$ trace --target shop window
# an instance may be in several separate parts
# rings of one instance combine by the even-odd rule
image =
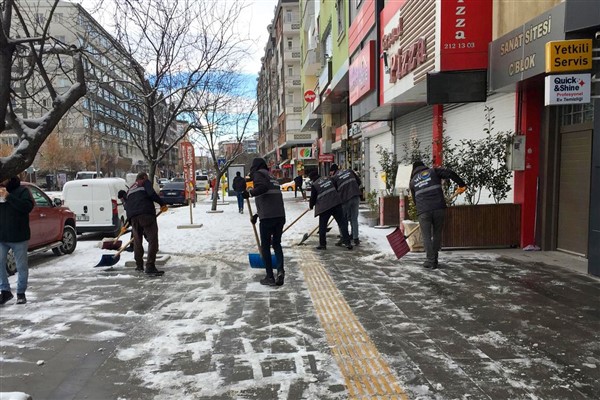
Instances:
[[[578,104],[566,105],[561,107],[561,126],[567,126],[580,124],[592,121],[593,117],[593,103],[588,103],[586,104]]]

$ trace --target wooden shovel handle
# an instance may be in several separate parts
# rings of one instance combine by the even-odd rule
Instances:
[[[309,209],[306,210],[283,230],[282,233],[284,233],[293,225],[302,217],[311,210]]]
[[[250,219],[253,229],[256,241],[257,247],[259,253],[260,255],[261,251],[260,241],[256,227],[256,226],[252,221],[253,212],[251,207],[251,203],[249,198],[246,199],[247,204],[248,212],[249,210]]]

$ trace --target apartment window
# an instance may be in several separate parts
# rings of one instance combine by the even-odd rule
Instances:
[[[62,23],[63,21],[63,14],[61,13],[55,13],[53,18],[55,22]]]
[[[289,77],[293,76],[293,66],[289,65],[288,66],[288,76],[291,76]]]
[[[293,93],[288,93],[287,95],[287,99],[288,103],[293,103],[294,99]]]
[[[336,4],[338,25],[338,37],[342,36],[345,32],[345,5],[344,7],[345,2],[342,0],[336,0]]]
[[[293,43],[292,39],[288,38],[287,41],[288,49],[292,49],[293,45]]]
[[[36,13],[35,18],[36,22],[39,24],[44,24],[46,20],[45,15],[41,13]]]
[[[49,108],[51,104],[51,100],[47,98],[42,100],[42,106],[46,108]]]
[[[285,19],[286,22],[291,23],[292,21],[292,11],[290,10],[286,10]]]

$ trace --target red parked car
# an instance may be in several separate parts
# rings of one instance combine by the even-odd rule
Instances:
[[[29,241],[29,255],[49,250],[53,251],[55,255],[70,254],[75,250],[77,242],[77,237],[75,219],[75,215],[68,207],[63,207],[60,199],[51,200],[40,188],[33,184],[26,182],[21,182],[21,185],[26,186],[29,190],[34,201],[34,207],[32,211],[29,215],[30,223],[31,237]],[[7,269],[10,276],[16,272],[16,268],[12,251],[9,251]]]

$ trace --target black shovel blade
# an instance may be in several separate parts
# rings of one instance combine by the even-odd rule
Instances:
[[[102,255],[100,262],[94,267],[105,267],[112,266],[119,262],[120,258],[120,255]]]

